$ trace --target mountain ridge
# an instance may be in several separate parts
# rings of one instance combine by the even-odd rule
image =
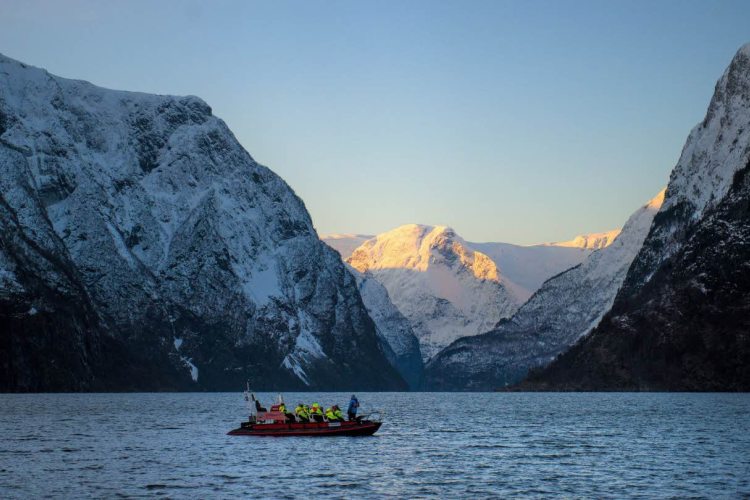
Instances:
[[[592,253],[581,263],[550,278],[508,319],[501,322],[492,330],[479,336],[459,339],[444,349],[428,363],[426,369],[427,387],[436,390],[490,390],[518,382],[531,370],[548,363],[595,327],[602,315],[609,309],[631,263],[647,234],[654,215],[663,202],[663,190],[655,197],[633,213],[611,244]]]
[[[284,181],[267,168],[255,162],[206,103],[195,97],[161,96],[100,88],[87,82],[58,77],[0,55],[0,145],[4,183],[0,203],[4,227],[0,239],[0,314],[3,318],[0,381],[3,390],[196,390],[236,388],[250,380],[256,388],[403,388],[405,383],[387,360],[375,326],[360,298],[355,280],[333,250],[320,242],[304,204]],[[61,338],[59,351],[51,348],[50,338]],[[38,367],[47,356],[45,373]]]
[[[748,212],[750,193],[750,43],[739,49],[717,83],[704,120],[691,130],[677,164],[671,173],[664,203],[616,298],[612,308],[593,332],[543,370],[533,373],[518,388],[533,390],[629,390],[747,391],[750,387],[750,340],[747,335],[750,313],[747,298],[750,294],[750,274],[746,263],[750,260]]]

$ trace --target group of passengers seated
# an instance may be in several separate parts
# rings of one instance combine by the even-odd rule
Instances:
[[[288,412],[286,406],[282,403],[278,406],[278,410],[284,414],[288,422],[310,423],[311,422],[343,422],[345,419],[340,408],[336,405],[331,406],[324,411],[320,404],[316,402],[309,406],[300,402],[296,407],[294,413]],[[357,417],[357,411],[359,407],[359,403],[356,397],[352,395],[347,412],[348,421],[360,421],[361,417]],[[259,411],[266,411],[260,405],[256,399],[256,409]]]
[[[314,403],[310,406],[299,402],[295,409],[294,413],[288,412],[286,407],[283,403],[279,407],[279,411],[285,414],[288,422],[297,422],[301,423],[318,422],[343,422],[344,418],[340,408],[336,405],[331,406],[324,411],[319,403]]]

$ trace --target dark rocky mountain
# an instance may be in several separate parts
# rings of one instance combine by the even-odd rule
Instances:
[[[664,203],[609,312],[594,331],[544,370],[532,374],[520,387],[526,389],[599,390],[631,390],[750,391],[750,174],[750,44],[740,49],[719,81],[704,121],[691,132],[680,159],[671,176]]]
[[[381,339],[360,297],[355,280],[336,253],[319,240],[304,205],[283,180],[251,158],[220,119],[199,98],[163,96],[107,90],[79,81],[67,80],[0,55],[0,391],[77,390],[195,390],[238,389],[248,378],[256,389],[403,389],[406,383],[388,361]]]
[[[548,279],[510,319],[501,321],[490,333],[458,339],[430,360],[426,368],[427,387],[436,390],[490,390],[519,382],[530,370],[547,364],[592,330],[608,310],[648,232],[655,214],[660,208],[664,194],[663,190],[648,203],[636,210],[612,243],[588,255],[582,263]]]

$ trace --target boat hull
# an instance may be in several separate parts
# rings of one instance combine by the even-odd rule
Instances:
[[[228,435],[259,436],[341,436],[368,436],[374,434],[381,426],[382,422],[366,421],[359,422],[353,421],[340,422],[282,423],[263,424],[243,423],[241,427],[228,432]]]

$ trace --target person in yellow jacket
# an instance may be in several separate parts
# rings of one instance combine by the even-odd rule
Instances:
[[[308,423],[310,420],[310,416],[308,411],[302,403],[298,403],[297,407],[295,408],[295,412],[298,422]]]
[[[323,420],[323,412],[319,404],[317,403],[313,403],[310,409],[310,415],[312,419],[318,422],[322,422]]]
[[[334,414],[335,416],[338,421],[344,421],[344,417],[340,408],[336,405],[333,406]]]
[[[334,405],[326,410],[326,417],[329,422],[338,422],[343,421],[343,416],[338,406]]]
[[[284,403],[281,403],[278,408],[278,411],[284,414],[287,421],[292,423],[295,419],[294,414],[288,412]]]

